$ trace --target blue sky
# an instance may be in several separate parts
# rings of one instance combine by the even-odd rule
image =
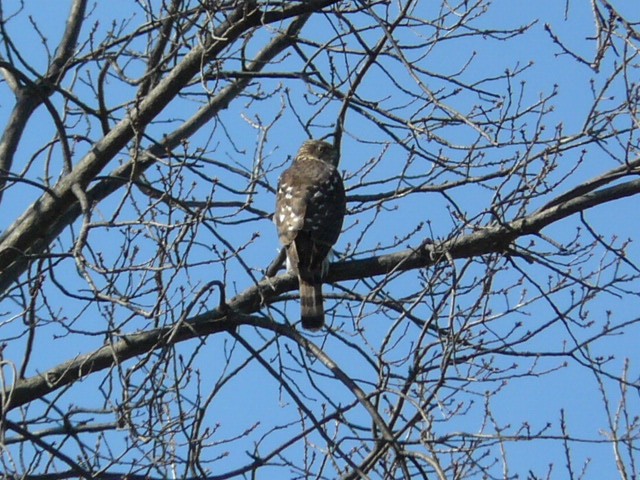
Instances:
[[[593,57],[594,45],[584,39],[594,34],[592,11],[586,2],[570,2],[570,16],[564,20],[565,1],[543,0],[536,2],[502,0],[493,2],[490,12],[476,26],[516,28],[540,18],[522,38],[508,41],[467,39],[446,41],[429,53],[428,70],[451,76],[473,57],[462,79],[468,82],[533,63],[512,87],[522,92],[524,105],[550,94],[556,84],[559,92],[551,101],[556,109],[545,117],[549,135],[560,122],[568,134],[579,129],[591,102],[591,79],[598,88],[606,78],[560,54],[543,28],[546,22],[571,47],[587,58]],[[510,380],[491,400],[496,422],[513,432],[526,420],[534,432],[552,421],[549,432],[558,436],[560,409],[564,409],[572,435],[593,440],[602,439],[607,426],[595,376],[573,362],[562,368],[566,358],[527,358],[513,358],[521,373],[534,363],[539,371],[556,370],[546,375]],[[216,123],[199,131],[189,142],[206,146],[207,154],[249,171],[257,159],[264,161],[265,179],[274,186],[282,164],[306,137],[290,107],[284,104],[282,88],[272,101],[254,102],[245,98],[237,99],[219,118],[232,130],[237,151]],[[268,433],[263,420],[295,421],[299,414],[289,397],[255,364],[223,389],[208,412],[207,426],[217,431],[214,439],[237,435],[253,426],[266,437],[264,450],[277,437],[285,438],[290,429]],[[390,235],[409,234],[419,221],[428,220],[435,239],[448,238],[457,226],[449,199],[435,193],[392,202],[399,210],[382,212],[374,225],[361,237],[363,229],[375,213],[371,210],[347,217],[345,233],[337,245],[338,252],[354,253],[356,258]],[[355,112],[349,112],[340,168],[347,172],[349,193],[357,195],[391,189],[393,184],[359,186],[359,182],[398,174],[408,155],[394,145],[376,144],[381,134]],[[37,342],[46,354],[33,359],[32,374],[103,344],[104,337],[98,333],[105,328],[95,306],[73,305],[63,301],[53,310],[75,320],[74,327],[93,331],[95,336],[70,335],[67,340],[47,336],[61,333],[57,324],[44,329]],[[513,442],[506,445],[511,473],[524,477],[530,469],[541,475],[551,461],[555,464],[551,478],[563,477],[564,454],[557,441]],[[220,228],[235,246],[248,243],[243,258],[258,277],[278,248],[273,225],[266,218],[234,230]],[[239,347],[229,356],[229,338],[207,338],[193,365],[201,372],[203,396],[213,389],[218,372],[242,363],[248,355]],[[637,239],[637,225],[627,219],[634,218],[634,197],[586,212],[586,220],[603,235]],[[440,422],[436,429],[442,435],[463,429],[473,432],[492,433],[494,427],[483,423],[483,389],[499,387],[499,381],[467,386],[469,413]],[[596,342],[591,348],[594,355],[616,354],[605,370],[619,376],[625,358],[630,358],[630,380],[637,381],[637,326],[621,335]],[[45,37],[54,45],[62,32],[68,2],[34,1],[25,6]],[[574,444],[575,461],[579,464],[590,458],[586,478],[611,478],[616,472],[610,445],[605,443]],[[43,48],[25,14],[6,27],[32,67],[41,72],[45,67]],[[374,382],[376,372],[343,343],[332,337],[312,336],[350,374]],[[582,166],[554,195],[617,166],[600,148],[590,146]],[[549,320],[551,309],[542,301],[525,309],[526,314],[509,315],[491,325],[498,337],[512,330],[514,321],[523,321],[523,329],[533,329]],[[608,310],[614,311],[615,322],[634,317],[630,299],[603,294],[589,304],[589,317],[601,326]],[[31,120],[17,158],[25,163],[37,146],[54,133],[43,108]],[[470,218],[485,212],[494,192],[476,187],[462,187],[449,193]],[[375,72],[367,78],[358,94],[367,100],[403,104],[389,79]],[[189,99],[172,104],[162,116],[166,121],[149,130],[159,138],[195,111],[197,102]],[[14,197],[0,220],[0,229],[5,229],[19,212],[42,192],[25,186],[8,193]],[[373,315],[366,323],[367,351],[376,351],[394,321]],[[556,326],[528,343],[528,351],[561,350],[567,334]],[[97,231],[91,239],[107,258],[120,254],[120,232],[106,229]],[[250,286],[253,282],[238,264],[230,260],[226,277],[228,298]],[[573,218],[543,231],[557,242],[572,238],[580,224]],[[71,405],[96,390],[99,379],[89,379],[63,396],[63,405]],[[279,338],[264,353],[276,365],[299,358],[283,353],[293,345]],[[327,395],[344,405],[354,399],[337,381],[319,377]],[[192,270],[187,284],[194,288],[222,272],[219,265]],[[246,461],[247,444],[216,463],[218,471],[226,471]],[[389,290],[401,294],[418,288],[418,275],[409,273],[394,281]],[[468,143],[475,132],[453,126],[436,132],[452,141]],[[328,106],[313,132],[318,137],[331,131],[331,120],[340,105]],[[348,177],[364,163],[388,149],[374,172],[365,178]],[[128,100],[132,91],[115,82],[108,85],[112,106]],[[109,17],[122,16],[120,9],[110,10],[99,3],[101,23],[95,25],[97,35],[111,24]],[[0,122],[5,122],[13,100],[4,83],[0,86]],[[84,288],[72,262],[61,266],[65,282]],[[108,218],[122,197],[118,193],[101,205],[95,216]],[[271,212],[274,195],[262,189],[256,197],[255,207]],[[255,126],[259,120],[266,125],[279,118],[266,133],[263,151],[256,152],[256,142],[261,133]],[[260,333],[244,327],[239,331],[257,348],[265,342]],[[574,168],[578,151],[564,155],[557,175]],[[470,106],[467,94],[451,97],[450,105],[464,112]],[[202,231],[203,245],[195,249],[194,259],[207,256],[211,236]],[[296,301],[273,305],[294,319],[298,313]],[[495,285],[507,288],[516,277],[512,270],[498,276]],[[410,79],[397,64],[390,71],[397,81],[410,86]],[[517,154],[522,147],[491,149],[489,154],[507,157]],[[19,359],[24,345],[12,342],[4,353]],[[358,313],[357,302],[350,311],[342,301],[339,313],[348,329],[348,313]],[[149,321],[133,318],[127,325],[130,331],[151,326]],[[541,267],[527,267],[543,285],[549,272]],[[504,92],[503,79],[481,85],[489,91]],[[307,93],[303,86],[286,84],[298,101]],[[622,82],[612,85],[613,104],[623,98]],[[305,34],[311,36],[314,28],[327,28],[322,18],[308,24]],[[198,342],[189,342],[176,348],[188,358]],[[141,256],[152,256],[156,245],[140,243]],[[416,160],[412,170],[419,173],[431,167],[425,160]],[[197,184],[193,196],[206,196],[211,186]],[[640,257],[639,245],[632,243],[627,254],[632,260]],[[236,195],[217,189],[216,200],[237,199]],[[593,268],[607,253],[597,250],[587,268]],[[620,397],[612,381],[605,380],[614,403]],[[631,413],[639,412],[636,393],[628,399]],[[445,420],[449,406],[434,410],[436,420]],[[360,410],[349,418],[366,423],[370,419]],[[570,329],[574,334],[589,336],[597,330]],[[429,88],[451,88],[434,78]],[[304,374],[292,373],[292,378],[307,386]],[[496,358],[496,366],[508,367],[509,358]],[[277,88],[279,81],[264,81],[264,89]],[[77,159],[90,144],[77,143]],[[638,20],[640,9],[629,8],[629,16]],[[260,47],[260,37],[249,43],[249,50]],[[130,313],[116,309],[114,316],[123,319]],[[311,408],[320,416],[320,401],[314,401]],[[417,111],[419,106],[409,103],[402,111]],[[548,195],[532,206],[539,207],[554,196]],[[492,306],[497,313],[506,306],[496,301]],[[417,234],[406,243],[412,245],[423,237]],[[511,302],[521,290],[513,289],[508,296]],[[614,58],[607,57],[602,70],[609,68]],[[117,160],[126,161],[128,152],[122,151]],[[132,8],[130,2],[120,2],[123,10]],[[2,305],[2,310],[12,314],[14,307]],[[135,218],[136,211],[125,211],[125,217]],[[228,178],[241,188],[241,178]],[[482,276],[482,266],[469,269]],[[12,5],[3,5],[6,16]],[[429,314],[425,304],[420,313]],[[130,20],[136,26],[139,15]],[[52,97],[58,107],[61,98]],[[471,301],[461,297],[461,305]]]

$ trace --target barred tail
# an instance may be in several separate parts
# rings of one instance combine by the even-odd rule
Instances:
[[[301,320],[303,328],[310,330],[318,330],[322,328],[324,324],[324,314],[322,290],[322,283],[311,284],[299,278],[299,284],[301,307]]]

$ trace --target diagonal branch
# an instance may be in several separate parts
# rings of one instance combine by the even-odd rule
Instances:
[[[132,358],[166,346],[168,342],[174,344],[201,336],[231,331],[242,325],[248,325],[273,331],[291,337],[291,327],[276,323],[266,318],[250,315],[259,311],[264,305],[277,301],[277,296],[297,288],[296,276],[285,274],[274,278],[265,280],[247,289],[230,300],[228,304],[193,317],[176,325],[123,336],[116,342],[57,366],[44,373],[18,381],[3,393],[7,410],[29,403],[95,372],[110,368],[117,364]],[[506,224],[483,229],[463,237],[451,239],[438,244],[424,242],[421,246],[382,256],[333,264],[326,279],[331,282],[357,279],[396,272],[428,267],[441,261],[449,261],[447,257],[458,259],[505,251],[509,244],[521,237],[540,232],[546,226],[593,207],[640,193],[640,179],[588,193]]]
[[[74,0],[64,34],[45,76],[37,81],[25,83],[18,70],[5,67],[0,69],[7,76],[11,78],[16,96],[16,102],[7,122],[7,125],[0,140],[0,203],[1,203],[4,190],[13,162],[15,153],[28,121],[34,112],[53,92],[52,85],[57,85],[61,80],[68,62],[72,58],[84,18],[87,0]],[[16,82],[21,79],[24,86]]]
[[[192,50],[179,65],[146,96],[135,110],[103,137],[72,171],[57,184],[50,193],[46,193],[37,201],[5,232],[0,237],[0,292],[5,291],[25,270],[32,259],[45,251],[49,244],[68,226],[80,217],[81,209],[72,190],[76,184],[84,189],[110,161],[134,136],[134,125],[146,124],[161,111],[200,70],[203,62],[212,59],[230,43],[248,30],[268,21],[273,22],[299,15],[286,32],[278,36],[264,48],[248,68],[250,72],[261,70],[272,59],[286,48],[308,19],[308,13],[336,2],[325,0],[321,2],[310,2],[301,9],[301,5],[268,15],[255,10],[247,14],[242,4],[212,35],[212,41]],[[95,185],[87,194],[87,201],[91,204],[103,199],[139,175],[181,142],[192,135],[229,104],[251,82],[251,77],[244,77],[230,84],[208,104],[200,109],[190,120],[133,160],[116,169],[109,177]]]

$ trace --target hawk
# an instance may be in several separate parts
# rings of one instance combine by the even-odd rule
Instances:
[[[329,262],[328,257],[340,234],[346,209],[345,193],[342,179],[337,169],[339,154],[332,145],[315,139],[304,142],[289,168],[281,175],[278,186],[274,219],[280,242],[286,248],[287,268],[298,276],[301,306],[301,322],[304,329],[319,330],[324,324],[324,314],[322,290],[322,282],[328,270]]]

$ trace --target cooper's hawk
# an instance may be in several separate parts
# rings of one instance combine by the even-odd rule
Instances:
[[[328,270],[328,256],[340,233],[346,208],[344,186],[337,168],[339,158],[338,153],[331,144],[323,141],[309,140],[302,145],[291,165],[280,177],[277,193],[274,220],[278,231],[279,239],[286,249],[287,263],[288,269],[297,274],[299,281],[302,327],[315,331],[324,325],[324,314],[322,290],[322,282]]]

